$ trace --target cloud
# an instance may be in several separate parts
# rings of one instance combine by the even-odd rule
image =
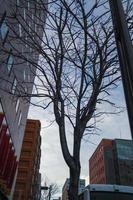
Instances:
[[[42,148],[41,159],[41,165],[40,169],[43,179],[43,180],[47,177],[48,180],[49,178],[49,182],[54,182],[58,184],[62,187],[65,181],[65,179],[69,177],[69,170],[63,158],[63,156],[61,150],[58,130],[58,126],[54,123],[49,127],[50,122],[51,122],[51,117],[53,121],[53,119],[52,114],[47,111],[42,110],[32,106],[29,113],[29,118],[38,119],[41,121],[42,130],[41,131],[42,141],[41,150]],[[129,139],[131,138],[127,115],[127,114],[128,113],[124,112],[117,115],[107,115],[101,123],[99,123],[99,128],[102,130],[98,132],[98,135],[92,135],[88,137],[87,137],[82,141],[81,150],[81,178],[85,178],[88,185],[89,181],[89,165],[88,161],[91,155],[92,155],[102,138],[124,138]],[[122,104],[124,104],[124,100],[123,95],[120,90],[115,93],[115,99],[114,97],[115,102]],[[72,135],[68,133],[68,139],[69,147],[73,146],[72,145]]]
[[[29,118],[38,119],[41,121],[42,130],[41,131],[42,142],[41,147],[41,164],[40,171],[42,175],[43,181],[47,176],[47,178],[49,181],[50,182],[54,182],[60,185],[62,185],[69,174],[68,169],[63,158],[60,145],[59,138],[58,127],[55,123],[51,126],[47,128],[44,127],[50,126],[49,125],[51,117],[50,119],[50,117],[51,115],[43,110],[35,107],[31,107],[29,113]]]

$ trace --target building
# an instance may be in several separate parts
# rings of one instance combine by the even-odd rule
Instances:
[[[68,200],[68,192],[69,188],[70,180],[71,179],[67,178],[64,185],[62,189],[62,200]],[[85,179],[80,179],[79,181],[79,185],[78,189],[79,193],[85,188]]]
[[[43,33],[43,29],[45,22],[46,17],[46,13],[40,9],[38,1],[18,0],[0,0],[0,50],[1,48],[0,55],[0,112],[2,117],[4,114],[4,120],[2,123],[6,123],[6,129],[4,137],[7,137],[7,143],[14,155],[12,158],[12,165],[14,161],[14,156],[16,159],[16,163],[18,162],[20,155],[21,149],[27,117],[29,106],[30,98],[24,98],[23,96],[27,93],[31,94],[36,71],[35,67],[27,62],[28,58],[29,58],[37,64],[38,60],[39,54],[29,45],[31,40],[40,44]],[[13,178],[12,184],[8,185],[4,178],[2,173],[9,173],[7,172],[1,172],[0,177],[0,195],[6,198],[10,198],[13,193],[15,182],[15,174]],[[3,159],[5,163],[1,166],[6,166],[6,159]],[[38,16],[43,19],[39,23]],[[36,31],[39,37],[34,34]],[[2,124],[1,129],[2,131],[4,125]],[[46,3],[46,0],[40,1]],[[3,167],[2,171],[6,170]],[[23,56],[26,59],[22,59]]]
[[[116,139],[114,142],[113,148],[114,154],[114,159],[116,179],[116,183],[122,185],[124,185],[133,186],[133,140],[126,140]]]
[[[27,121],[25,133],[22,148],[19,163],[18,168],[18,172],[17,176],[15,189],[14,196],[13,200],[38,200],[40,199],[41,191],[41,176],[39,173],[40,162],[41,152],[40,146],[41,146],[40,126],[40,122],[41,121],[28,119]]]
[[[111,171],[113,176],[114,172],[114,163],[112,165],[113,159],[108,159],[107,161],[107,154],[112,153],[112,150],[113,140],[103,139],[100,143],[91,157],[89,161],[89,170],[90,180],[90,184],[101,183],[114,183],[114,177],[112,176],[108,176],[107,169]],[[111,158],[114,156],[110,156]],[[111,169],[108,168],[111,167]],[[111,178],[112,180],[112,181],[110,180]],[[106,154],[106,159],[105,157]],[[107,163],[107,167],[106,165]],[[109,181],[108,179],[109,177]],[[108,164],[109,163],[111,164]]]
[[[115,140],[103,139],[100,143],[95,151],[91,157],[89,161],[90,184],[115,184],[122,185],[133,186],[133,142],[132,140],[116,139]]]
[[[91,184],[87,186],[86,186],[84,190],[79,194],[79,196],[78,200],[108,200],[106,199],[112,200],[116,199],[125,200],[132,200],[133,198],[133,187],[129,186],[112,185],[98,184]]]
[[[14,146],[12,139],[10,135],[7,123],[5,116],[1,107],[0,108],[0,200],[7,200],[7,197],[10,196],[10,192],[12,187],[13,182],[16,171],[17,165],[18,164]]]

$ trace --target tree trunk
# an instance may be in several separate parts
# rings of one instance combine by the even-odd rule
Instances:
[[[79,183],[80,171],[80,167],[78,163],[75,169],[70,169],[70,182],[68,194],[69,200],[78,200],[78,189]]]

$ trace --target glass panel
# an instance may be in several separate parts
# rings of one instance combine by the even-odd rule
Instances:
[[[4,40],[6,38],[8,31],[8,27],[5,20],[4,20],[1,25],[0,30],[1,38]]]
[[[131,141],[124,140],[126,141],[122,140],[124,141],[120,140],[122,141],[117,140],[116,143],[117,147],[117,151],[118,157],[119,159],[132,160],[133,160],[133,142]]]
[[[19,26],[19,36],[22,37],[22,27],[20,23]]]
[[[16,88],[17,84],[17,80],[15,78],[13,84],[12,88],[12,92],[14,95]]]
[[[10,73],[13,63],[13,56],[11,55],[9,55],[7,63],[7,68],[9,73]]]
[[[24,20],[26,20],[26,11],[24,7]]]
[[[28,91],[27,87],[25,85],[24,90],[24,92],[27,93]]]
[[[29,21],[29,28],[28,26],[29,29],[29,33],[31,30],[31,23]]]
[[[17,114],[17,112],[19,107],[20,101],[18,98],[16,105],[16,109],[15,107],[16,111]]]
[[[28,47],[27,43],[27,39],[28,39],[26,34],[25,39],[25,47],[27,48]]]
[[[20,126],[21,121],[22,117],[22,113],[20,112],[18,123],[18,126]]]
[[[30,83],[30,74],[28,74],[28,80]]]
[[[21,1],[17,0],[16,4],[17,2],[17,6],[19,6],[20,2]]]
[[[30,10],[30,2],[28,0],[28,10]]]
[[[23,79],[26,80],[26,71],[24,69],[23,74]]]

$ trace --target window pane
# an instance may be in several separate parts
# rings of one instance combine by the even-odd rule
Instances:
[[[25,82],[26,79],[26,71],[24,69],[23,74],[23,78]]]
[[[9,55],[7,63],[7,68],[9,73],[10,73],[13,63],[13,56],[11,55]]]
[[[28,10],[30,10],[30,2],[28,0]]]
[[[18,98],[16,105],[16,109],[15,107],[16,111],[17,114],[17,112],[19,107],[20,101]]]
[[[17,84],[17,80],[15,78],[13,84],[12,88],[12,92],[14,95],[16,88]]]
[[[26,11],[24,7],[24,20],[26,20]]]
[[[28,80],[30,83],[30,74],[28,74]]]
[[[22,27],[20,23],[19,26],[19,36],[22,37]]]
[[[19,0],[17,0],[16,4],[17,2],[17,6],[19,6],[20,3]]]
[[[21,121],[22,117],[22,113],[20,112],[18,123],[18,126],[20,126]]]
[[[5,20],[2,22],[1,28],[0,26],[0,30],[1,38],[4,40],[5,39],[8,32],[8,27]]]

